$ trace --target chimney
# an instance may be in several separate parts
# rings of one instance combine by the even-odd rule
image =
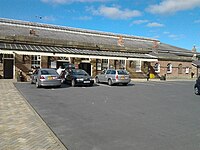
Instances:
[[[195,44],[192,49],[192,52],[197,52]]]

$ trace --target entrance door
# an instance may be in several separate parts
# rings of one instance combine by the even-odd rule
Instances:
[[[90,75],[91,75],[91,64],[89,63],[80,63],[79,65],[79,69],[83,69],[84,70]]]
[[[13,59],[4,59],[3,65],[4,75],[4,79],[13,79]]]

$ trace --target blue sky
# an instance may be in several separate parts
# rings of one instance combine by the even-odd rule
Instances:
[[[108,32],[119,33],[158,39],[163,43],[164,43],[191,50],[195,44],[195,46],[200,53],[200,0],[0,0],[1,3],[0,8],[0,17],[5,18],[50,24],[73,27]]]

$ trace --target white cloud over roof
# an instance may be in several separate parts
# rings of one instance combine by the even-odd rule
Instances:
[[[158,22],[151,22],[153,23],[148,23],[147,26],[150,27],[164,27],[164,24],[156,23]]]
[[[137,25],[149,22],[148,20],[136,20],[131,23],[133,24],[139,24]]]
[[[200,0],[163,0],[158,4],[154,5],[150,5],[146,10],[151,13],[156,14],[165,14],[174,13],[180,11],[182,11],[195,8],[196,7],[200,7]]]
[[[102,16],[113,19],[127,19],[140,16],[142,15],[140,11],[136,10],[134,10],[126,9],[122,10],[118,7],[113,7],[101,6],[97,9],[91,8],[89,9],[87,9],[93,13],[93,15],[97,15]]]

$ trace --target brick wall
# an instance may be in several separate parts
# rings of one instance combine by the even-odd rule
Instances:
[[[191,62],[174,61],[169,61],[159,60],[159,62],[158,62],[160,65],[160,72],[158,74],[161,76],[165,74],[167,75],[167,78],[191,78],[191,72],[195,72],[194,73],[196,72],[194,68],[192,67]],[[171,73],[167,73],[167,66],[168,64],[172,64],[172,71]],[[182,73],[181,73],[178,71],[179,69],[179,65],[182,64]],[[189,72],[187,74],[186,72],[186,68],[189,68]],[[153,66],[154,66],[156,62],[150,64]]]
[[[48,60],[48,56],[41,56],[41,68],[49,68]]]

